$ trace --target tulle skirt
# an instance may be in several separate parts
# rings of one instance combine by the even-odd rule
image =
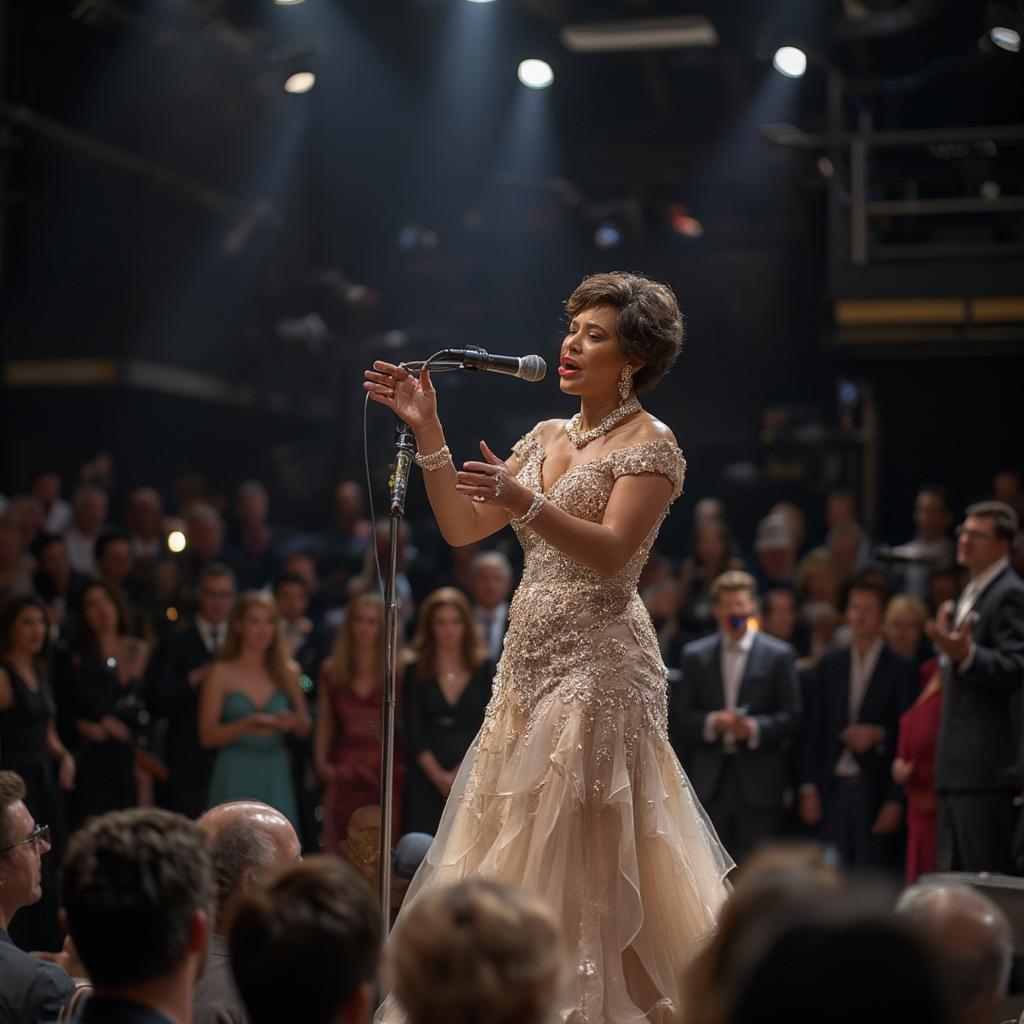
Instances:
[[[576,697],[546,701],[543,716],[520,714],[510,702],[493,709],[460,769],[432,847],[407,892],[406,907],[424,891],[475,876],[493,877],[539,895],[558,918],[571,962],[558,1013],[563,1021],[620,1024],[668,1020],[679,1010],[681,973],[714,926],[730,887],[725,879],[733,864],[692,791],[663,730],[651,727],[638,700],[611,700],[598,708]],[[378,1010],[375,1021],[396,1024],[404,1018],[392,995]]]

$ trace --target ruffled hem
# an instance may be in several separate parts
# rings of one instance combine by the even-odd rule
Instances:
[[[541,719],[525,719],[507,706],[489,718],[461,769],[429,853],[411,885],[405,901],[409,906],[423,891],[478,875],[496,878],[541,896],[561,923],[566,949],[571,952],[571,975],[557,1012],[564,1021],[632,1024],[671,1018],[680,1006],[680,977],[685,965],[713,929],[729,888],[725,878],[734,865],[694,795],[665,735],[646,725],[641,708],[606,707],[598,712],[581,701],[554,701]],[[403,1020],[401,1012],[390,996],[374,1019],[389,1024]]]

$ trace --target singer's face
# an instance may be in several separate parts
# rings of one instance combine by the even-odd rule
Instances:
[[[603,305],[585,309],[572,319],[561,346],[559,367],[560,389],[567,394],[591,397],[617,396],[619,378],[627,361],[622,352],[616,329],[617,310],[613,306]]]

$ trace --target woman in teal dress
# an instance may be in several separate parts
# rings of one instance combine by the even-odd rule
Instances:
[[[280,810],[299,828],[296,798],[285,735],[289,732],[302,739],[309,735],[311,722],[301,687],[299,665],[291,659],[273,598],[263,593],[252,591],[241,594],[230,621],[227,636],[212,670],[201,685],[198,728],[201,745],[218,750],[210,785],[209,806],[240,799],[258,799]]]

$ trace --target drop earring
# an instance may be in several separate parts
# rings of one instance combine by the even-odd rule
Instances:
[[[626,402],[629,398],[632,388],[632,374],[631,367],[627,364],[623,368],[618,387],[622,402]]]

